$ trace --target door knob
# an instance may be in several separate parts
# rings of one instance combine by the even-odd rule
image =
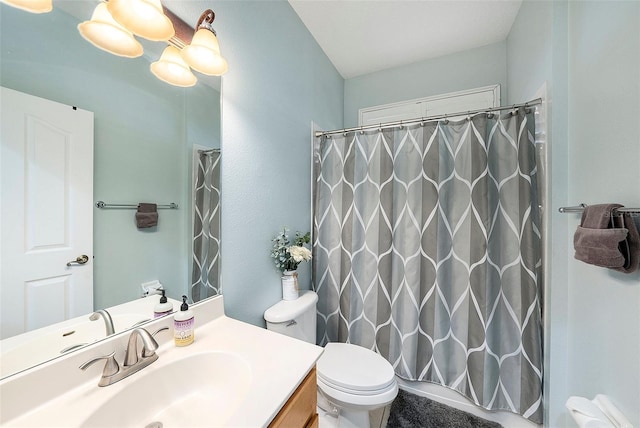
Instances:
[[[82,265],[88,262],[89,258],[87,255],[81,255],[74,260],[69,262],[65,265],[70,266],[73,264],[77,264]]]

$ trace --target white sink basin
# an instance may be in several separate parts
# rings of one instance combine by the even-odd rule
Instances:
[[[109,386],[97,387],[105,364],[101,361],[82,371],[79,367],[88,361],[115,352],[117,363],[122,364],[128,341],[128,335],[116,335],[34,368],[0,380],[0,426],[8,428],[153,427],[229,427],[266,427],[312,368],[323,351],[320,347],[229,318],[225,316],[223,296],[217,296],[193,306],[197,324],[195,342],[187,347],[175,347],[171,330],[173,321],[171,317],[158,318],[145,325],[149,333],[168,326],[169,332],[161,332],[155,337],[161,346],[155,351],[159,358],[147,367]]]
[[[250,365],[241,357],[233,353],[213,351],[193,354],[166,364],[162,367],[156,366],[157,370],[148,372],[142,371],[121,382],[130,382],[122,391],[104,403],[81,424],[87,427],[144,427],[161,422],[155,426],[172,427],[222,426],[236,412],[246,396],[252,382],[252,373]]]

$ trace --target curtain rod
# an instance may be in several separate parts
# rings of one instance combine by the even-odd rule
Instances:
[[[512,106],[495,107],[447,114],[437,115],[406,120],[395,121],[391,122],[342,129],[329,131],[319,131],[315,133],[315,137],[325,136],[356,131],[361,131],[371,129],[379,129],[379,130],[417,123],[422,123],[438,121],[449,117],[462,116],[470,116],[482,113],[489,113],[495,111],[516,109],[522,107],[529,107],[541,104],[543,99],[539,98],[525,103],[510,105]]]

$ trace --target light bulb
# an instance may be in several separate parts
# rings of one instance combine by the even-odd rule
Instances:
[[[52,0],[0,0],[4,3],[17,8],[33,13],[45,13],[49,12],[53,9]]]
[[[141,56],[143,52],[143,46],[134,38],[133,34],[114,20],[108,11],[106,2],[98,4],[93,13],[90,21],[85,21],[78,25],[78,29],[80,33],[84,38],[95,46],[99,48],[115,55],[132,58]]]
[[[114,19],[134,34],[152,41],[167,41],[175,35],[175,31],[170,19],[164,13],[160,0],[110,0],[107,4],[108,9]]]
[[[194,69],[204,74],[210,75],[219,76],[227,72],[228,68],[226,60],[221,56],[220,52],[219,43],[216,36],[212,31],[205,28],[200,28],[195,34],[190,45],[186,46],[182,51],[182,55],[186,62]]]
[[[182,58],[178,49],[170,45],[163,52],[159,60],[151,64],[150,68],[152,72],[156,77],[165,82],[175,86],[188,87],[195,85],[197,81],[196,77],[191,71],[189,67]]]

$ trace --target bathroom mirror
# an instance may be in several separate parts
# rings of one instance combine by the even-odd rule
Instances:
[[[24,93],[94,112],[93,203],[101,200],[108,204],[175,203],[179,209],[159,209],[158,226],[139,230],[135,223],[135,209],[100,209],[93,206],[93,248],[89,264],[93,264],[93,310],[109,308],[141,299],[143,283],[160,281],[169,297],[179,301],[183,293],[191,297],[193,246],[194,165],[198,162],[198,151],[216,152],[220,162],[220,79],[197,74],[199,82],[191,88],[177,88],[157,79],[149,70],[150,62],[156,61],[166,43],[141,41],[146,51],[142,57],[131,59],[115,56],[98,49],[82,38],[77,30],[78,22],[89,19],[97,1],[54,2],[54,11],[43,14],[33,14],[0,4],[0,85]],[[195,15],[181,17],[192,26],[196,23],[202,6],[195,6]],[[200,292],[195,300],[207,297]],[[154,316],[150,310],[146,319]]]

